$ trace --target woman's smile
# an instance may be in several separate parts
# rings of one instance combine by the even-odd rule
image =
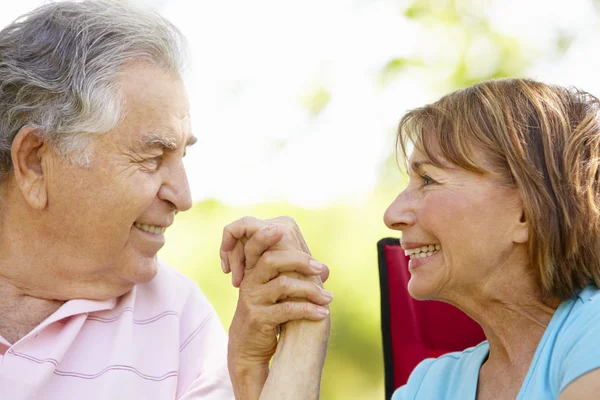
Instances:
[[[402,246],[405,251],[406,256],[410,257],[409,266],[410,271],[431,261],[441,250],[441,244],[418,244],[404,243]]]

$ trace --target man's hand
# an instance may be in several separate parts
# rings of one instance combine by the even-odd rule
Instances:
[[[273,250],[282,249],[301,251],[311,255],[298,226],[292,218],[284,216],[266,220],[262,220],[247,216],[229,224],[224,228],[220,252],[221,264],[224,273],[232,273],[232,283],[234,287],[239,287],[244,276],[245,270],[253,269],[265,248],[258,242],[246,244],[253,235],[260,229],[270,227],[277,227],[274,238]],[[326,281],[329,275],[329,270],[326,266],[320,275],[322,282]]]
[[[233,284],[241,287],[237,309],[229,331],[230,338],[228,358],[231,377],[237,399],[258,399],[269,373],[268,364],[277,347],[277,330],[280,324],[301,319],[317,321],[328,319],[328,310],[326,306],[332,299],[332,295],[322,289],[320,275],[327,278],[329,269],[312,258],[295,222],[289,218],[282,218],[266,221],[246,217],[227,226],[224,230],[221,252],[222,263],[226,272],[233,271]],[[326,344],[329,322],[313,332]],[[290,350],[300,346],[290,346]]]

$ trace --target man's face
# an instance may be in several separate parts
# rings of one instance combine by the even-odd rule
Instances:
[[[93,139],[93,156],[91,164],[86,167],[71,165],[57,156],[51,156],[48,167],[48,217],[46,233],[53,236],[54,247],[48,249],[58,264],[55,272],[76,287],[79,281],[82,287],[94,286],[93,294],[88,293],[87,298],[95,298],[125,293],[134,284],[150,281],[156,274],[156,254],[165,243],[164,230],[172,224],[176,213],[191,208],[191,200],[188,182],[183,163],[186,147],[195,140],[191,134],[188,102],[182,82],[178,76],[153,67],[137,65],[128,67],[121,79],[125,102],[125,116],[113,131]]]

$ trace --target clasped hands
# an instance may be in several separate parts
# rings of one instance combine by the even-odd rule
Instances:
[[[329,272],[327,266],[312,258],[309,250],[295,221],[287,216],[264,220],[251,217],[244,217],[224,227],[220,255],[223,272],[232,274],[232,285],[239,288],[239,299],[229,332],[228,365],[237,399],[249,399],[268,398],[261,394],[270,372],[269,363],[278,348],[278,334],[280,325],[283,337],[287,322],[292,321],[302,325],[303,333],[299,334],[312,343],[302,343],[302,338],[291,342],[298,346],[321,346],[323,360],[329,332],[329,314],[328,305],[334,296],[323,288],[322,283],[328,278]],[[291,349],[291,343],[287,350],[293,352],[301,349]],[[320,358],[318,351],[315,355]]]

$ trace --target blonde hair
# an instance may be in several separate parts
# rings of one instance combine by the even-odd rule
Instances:
[[[545,297],[570,298],[579,290],[591,283],[600,286],[600,105],[599,99],[584,91],[546,84],[527,79],[508,79],[484,82],[446,96],[434,103],[408,112],[400,121],[397,138],[399,150],[406,160],[410,143],[429,157],[433,163],[441,165],[442,159],[465,169],[480,173],[491,172],[502,175],[508,184],[518,187],[523,201],[525,217],[529,225],[529,257]],[[480,161],[482,157],[490,167],[484,169]]]

